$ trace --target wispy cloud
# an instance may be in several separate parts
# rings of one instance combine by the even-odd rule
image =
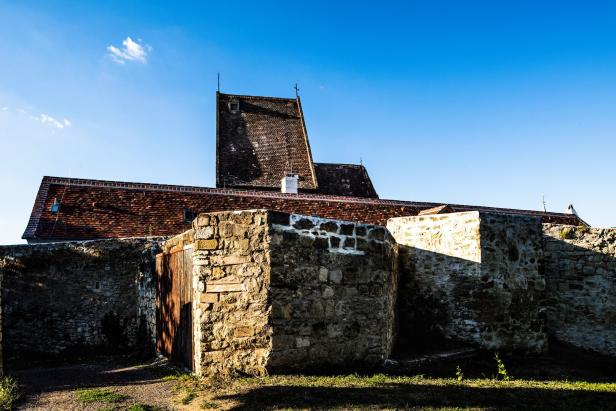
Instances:
[[[5,106],[1,108],[0,107],[0,111],[8,111],[9,109],[10,108]]]
[[[151,51],[152,47],[143,43],[141,39],[138,39],[137,42],[133,41],[129,36],[122,43],[123,47],[119,48],[113,45],[109,45],[107,49],[111,58],[118,64],[123,64],[127,61],[133,61],[146,64],[148,55]]]
[[[72,123],[69,119],[65,118],[59,120],[45,113],[33,114],[30,109],[18,108],[17,107],[16,112],[25,117],[40,123],[46,125],[55,129],[63,129],[71,127]],[[4,107],[1,109],[6,112],[5,108],[8,110],[8,107]]]
[[[72,124],[68,119],[58,120],[45,113],[41,113],[38,117],[34,116],[33,119],[42,123],[58,129],[63,129],[66,127],[70,127]]]

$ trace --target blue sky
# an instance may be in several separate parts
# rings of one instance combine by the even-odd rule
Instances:
[[[0,173],[3,185],[0,209],[0,243],[19,243],[42,175],[209,186],[215,183],[215,105],[216,73],[220,71],[222,92],[293,97],[293,84],[298,82],[315,161],[356,163],[363,159],[381,198],[539,209],[544,194],[549,211],[563,211],[571,201],[582,217],[595,226],[616,226],[613,208],[616,198],[616,6],[607,2],[526,1],[504,2],[485,1],[373,2],[274,2],[35,1],[0,1]]]

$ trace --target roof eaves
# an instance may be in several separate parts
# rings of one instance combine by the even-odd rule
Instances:
[[[48,176],[44,176],[39,187],[28,223],[24,232],[21,238],[27,240],[36,238],[36,233],[46,200],[51,183],[49,182],[52,178]]]

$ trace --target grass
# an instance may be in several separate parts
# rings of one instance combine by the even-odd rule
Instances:
[[[15,379],[9,376],[5,376],[0,378],[0,410],[10,410],[13,408],[13,404],[16,402],[20,395],[19,386]]]
[[[197,382],[199,379],[195,376],[185,372],[181,372],[177,371],[172,374],[168,375],[167,375],[161,378],[161,380],[166,381],[176,381],[182,383]]]
[[[115,403],[123,401],[127,398],[126,397],[111,390],[104,388],[97,388],[93,389],[84,389],[76,391],[77,398],[80,402],[85,403]]]
[[[276,375],[261,377],[199,379],[187,374],[176,374],[165,378],[177,382],[176,389],[186,401],[195,403],[194,399],[198,396],[200,409],[339,409],[423,409],[443,410],[466,409],[577,409],[581,410],[616,409],[616,377],[611,366],[607,367],[600,363],[592,365],[574,357],[558,360],[550,357],[506,358],[489,353],[479,358],[466,359],[459,363],[431,364],[423,370],[426,374],[408,375],[375,373],[332,375]]]
[[[144,404],[134,404],[127,408],[127,411],[162,411],[162,409],[156,406],[152,406]]]
[[[232,401],[237,407],[270,409],[277,408],[360,409],[418,408],[449,409],[453,407],[473,408],[560,409],[612,409],[616,403],[616,383],[576,381],[556,381],[484,378],[462,379],[456,378],[454,369],[453,378],[443,378],[419,376],[396,376],[381,374],[362,376],[356,374],[335,376],[273,376],[262,378],[247,378],[235,380],[232,388],[225,393],[219,392],[214,400]]]
[[[187,392],[186,392],[185,396],[181,399],[181,403],[184,405],[187,405],[191,403],[193,399],[197,397],[197,393],[195,391],[191,390]]]

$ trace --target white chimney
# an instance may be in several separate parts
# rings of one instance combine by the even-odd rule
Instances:
[[[573,204],[569,204],[565,211],[566,214],[572,214],[577,216],[578,214],[574,207],[573,208]]]
[[[298,192],[298,184],[299,176],[297,175],[288,175],[284,177],[283,177],[281,181],[281,192],[284,193],[288,193],[297,194]]]

